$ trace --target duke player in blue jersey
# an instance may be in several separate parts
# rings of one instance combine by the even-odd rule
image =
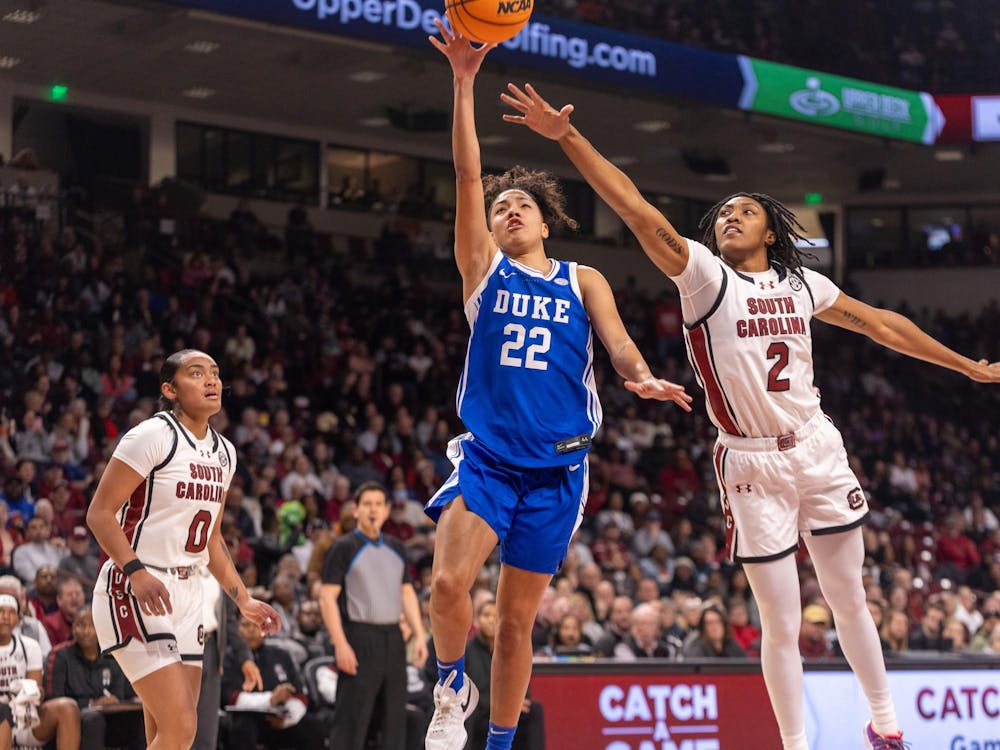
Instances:
[[[439,23],[440,37],[429,41],[449,59],[454,76],[453,150],[457,192],[455,252],[471,334],[457,397],[459,413],[469,431],[451,441],[448,451],[456,470],[425,508],[438,525],[432,578],[431,615],[440,680],[434,691],[435,712],[425,740],[427,750],[462,750],[466,740],[464,721],[478,701],[478,690],[464,674],[463,656],[473,614],[469,590],[484,561],[499,541],[502,567],[497,592],[498,624],[493,662],[488,749],[510,748],[530,678],[532,653],[530,633],[541,596],[566,553],[568,542],[580,519],[588,490],[587,452],[603,418],[593,375],[592,330],[602,340],[627,388],[641,397],[673,401],[689,412],[690,399],[682,387],[654,377],[623,326],[608,281],[594,269],[548,258],[543,245],[553,225],[574,223],[563,212],[564,199],[552,176],[515,167],[503,175],[483,179],[474,116],[473,81],[492,44],[477,48]]]

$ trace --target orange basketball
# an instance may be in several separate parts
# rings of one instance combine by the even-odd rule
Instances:
[[[502,42],[513,38],[529,21],[533,8],[533,0],[446,0],[446,10],[454,30],[460,33],[467,38],[480,42]]]

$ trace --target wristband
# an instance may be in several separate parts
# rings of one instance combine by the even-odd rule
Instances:
[[[144,564],[137,558],[136,558],[125,564],[122,568],[123,573],[127,576],[130,576],[139,570],[144,570],[145,568]]]

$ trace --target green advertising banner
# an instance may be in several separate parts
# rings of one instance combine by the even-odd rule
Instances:
[[[744,80],[744,88],[740,103],[741,109],[879,136],[933,144],[943,125],[943,116],[931,95],[741,56],[739,61]]]

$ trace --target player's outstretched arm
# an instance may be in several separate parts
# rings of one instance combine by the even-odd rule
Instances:
[[[578,266],[578,276],[584,305],[593,328],[609,353],[614,369],[625,380],[624,387],[641,397],[664,401],[671,400],[683,409],[690,412],[692,397],[686,393],[684,386],[654,377],[642,355],[629,335],[619,314],[611,288],[604,276],[598,270],[584,266]]]
[[[1000,382],[1000,362],[990,364],[987,359],[974,360],[957,353],[934,339],[906,317],[889,310],[873,307],[842,292],[833,305],[816,316],[824,322],[864,334],[876,342],[896,351],[961,373],[978,382],[991,383]]]
[[[463,279],[464,294],[462,300],[467,300],[485,275],[496,249],[485,215],[480,149],[475,123],[474,100],[474,81],[485,55],[497,45],[491,44],[475,47],[466,39],[435,19],[441,38],[429,37],[431,44],[447,57],[453,70],[454,108],[452,143],[456,182],[455,254],[458,269]]]
[[[505,121],[526,126],[535,132],[557,142],[587,182],[627,225],[639,241],[647,255],[662,272],[669,276],[677,276],[686,268],[688,257],[687,241],[674,228],[661,212],[648,202],[630,179],[595,149],[591,143],[570,123],[570,116],[574,109],[573,104],[567,104],[558,111],[538,94],[530,84],[526,84],[524,90],[511,83],[507,85],[511,94],[501,94],[500,99],[522,114],[502,116]]]

